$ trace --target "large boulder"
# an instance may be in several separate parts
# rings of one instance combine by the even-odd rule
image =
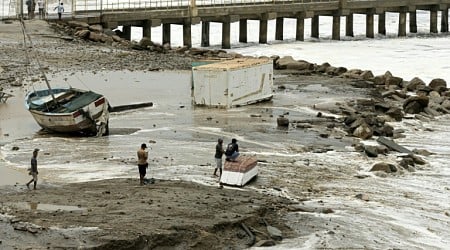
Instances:
[[[425,82],[419,78],[418,77],[414,77],[406,86],[406,89],[409,91],[415,91],[421,88],[426,86]]]
[[[102,33],[103,31],[103,26],[99,24],[93,24],[95,25],[90,25],[89,28],[89,30],[96,32]]]
[[[78,27],[87,28],[85,29],[89,28],[89,24],[84,22],[78,21],[68,21],[67,24],[69,27],[74,28]]]
[[[442,92],[446,90],[447,86],[446,82],[445,80],[440,78],[435,78],[437,79],[433,79],[429,84],[429,87],[433,90],[437,91],[438,92]]]
[[[428,106],[429,101],[429,97],[427,96],[412,96],[405,100],[405,101],[403,104],[404,113],[417,114],[424,111],[424,108]]]
[[[396,86],[401,87],[402,85],[403,79],[399,77],[392,76],[388,76],[387,78],[386,76],[385,85],[388,86]]]
[[[382,171],[388,173],[397,172],[397,167],[394,165],[389,163],[382,162],[374,164],[370,170],[371,171]]]
[[[386,110],[386,114],[393,118],[397,121],[401,121],[404,115],[401,109],[396,107],[394,107],[390,108],[387,112]]]
[[[144,48],[150,48],[148,47],[153,46],[153,43],[150,38],[146,37],[144,37],[140,40],[139,45],[142,46]]]
[[[280,57],[277,61],[276,59],[275,68],[278,69],[287,69],[287,65],[291,64],[295,64],[297,61],[291,56],[285,56],[281,58]]]
[[[359,126],[353,131],[353,136],[360,138],[364,140],[371,138],[373,135],[373,131],[371,127],[365,123],[364,123]]]

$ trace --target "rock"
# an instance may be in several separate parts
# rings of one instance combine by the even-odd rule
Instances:
[[[425,82],[419,78],[418,77],[414,77],[406,86],[406,89],[409,91],[415,91],[426,86]]]
[[[154,44],[148,37],[144,37],[139,41],[139,45],[143,47],[143,48],[147,48],[154,45]]]
[[[403,79],[399,77],[391,76],[387,76],[389,77],[386,77],[385,85],[388,86],[396,86],[401,87],[401,85],[403,81]]]
[[[410,166],[414,166],[415,164],[414,165],[414,161],[413,159],[409,157],[406,157],[402,159],[399,163],[399,165],[406,169],[409,169]]]
[[[427,162],[420,157],[415,155],[411,155],[412,159],[413,159],[415,164],[421,165],[425,165],[426,163]]]
[[[371,169],[368,171],[380,171],[388,173],[397,172],[397,169],[395,165],[387,163],[381,162],[373,165]]]
[[[372,72],[373,71],[367,70],[365,71],[364,71],[360,74],[360,78],[364,80],[369,80],[374,78],[374,76]]]
[[[368,195],[364,194],[357,194],[355,197],[364,201],[369,201],[369,199]]]
[[[80,27],[85,28],[85,29],[89,28],[89,24],[84,22],[78,21],[68,21],[67,24],[68,26],[73,28]]]
[[[285,117],[281,116],[282,117],[278,117],[277,120],[277,125],[281,127],[288,127],[289,125],[289,119]]]
[[[95,25],[90,25],[89,28],[89,30],[96,32],[102,33],[103,31],[103,26],[99,24],[93,24]]]
[[[428,86],[433,90],[437,91],[438,92],[442,92],[446,90],[447,86],[446,82],[445,80],[440,78],[436,78],[431,81]]]
[[[368,145],[364,147],[364,151],[368,157],[377,157],[378,155],[378,151],[376,146],[374,146]]]
[[[368,126],[368,125],[364,123],[355,129],[353,133],[353,136],[358,137],[364,140],[367,139],[371,138],[373,134],[373,132],[372,128]]]
[[[280,58],[276,61],[275,68],[278,69],[287,69],[287,65],[293,63],[294,65],[297,61],[292,58],[294,57],[290,56],[285,56],[281,58]]]
[[[436,110],[429,107],[425,107],[423,111],[427,114],[431,116],[439,116],[442,114]]]
[[[397,121],[401,121],[404,115],[401,109],[396,107],[394,107],[390,108],[387,112],[386,110],[386,114],[393,118]]]
[[[76,36],[84,39],[89,37],[90,33],[90,31],[88,30],[80,30],[76,32],[75,31],[74,36]]]
[[[331,66],[329,63],[326,62],[322,64],[318,66],[317,65],[316,72],[322,73],[325,73],[327,69],[327,68]]]
[[[271,239],[275,240],[280,241],[283,239],[282,234],[282,233],[278,228],[268,225],[266,226],[267,230],[268,233],[271,238]]]
[[[102,36],[101,33],[94,32],[90,32],[88,38],[90,40],[96,42],[100,42],[102,40]]]
[[[253,246],[258,247],[265,247],[274,246],[276,245],[275,241],[271,240],[262,240],[258,242]]]
[[[414,148],[413,153],[418,154],[424,156],[429,156],[433,154],[434,154],[434,153],[427,151],[429,150],[421,149],[415,149]]]
[[[424,108],[428,106],[429,101],[429,97],[425,96],[412,96],[405,100],[405,101],[403,104],[403,108],[406,113],[415,114],[417,114],[424,111]]]
[[[373,81],[375,85],[385,85],[386,77],[383,75],[378,75],[380,76],[376,76],[371,80]]]

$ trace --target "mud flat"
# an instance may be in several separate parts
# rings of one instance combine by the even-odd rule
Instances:
[[[256,235],[256,241],[270,240],[263,219],[284,232],[287,237],[290,231],[279,219],[289,202],[283,199],[264,195],[249,191],[229,189],[220,189],[188,182],[156,180],[154,184],[139,186],[136,179],[115,179],[93,182],[68,184],[61,186],[47,185],[36,191],[26,191],[8,188],[2,189],[2,201],[0,222],[2,235],[1,249],[15,248],[22,249],[29,247],[35,249],[48,248],[59,248],[134,249],[164,249],[168,247],[175,249],[221,249],[225,246],[240,250],[250,245],[252,239],[243,228],[242,224],[261,234]]]

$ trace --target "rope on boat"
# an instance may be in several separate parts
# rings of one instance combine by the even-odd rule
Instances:
[[[23,36],[24,44],[24,49],[26,56],[28,66],[29,65],[31,65],[31,61],[28,48],[33,48],[34,46],[32,42],[31,36],[26,32],[26,28],[25,23],[22,17],[20,19],[21,28]],[[39,57],[34,58],[43,77],[45,81],[53,100],[56,106],[57,105],[58,105],[53,92],[49,83],[48,79],[42,66],[38,58]],[[27,67],[27,72],[30,76],[31,74],[30,70],[29,72],[29,67]],[[27,39],[29,43],[29,46],[27,46]]]

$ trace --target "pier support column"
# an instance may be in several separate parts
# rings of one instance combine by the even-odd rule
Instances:
[[[430,11],[430,32],[433,33],[438,33],[437,24],[438,23],[437,18],[437,8],[433,7]]]
[[[449,8],[445,8],[442,10],[441,17],[441,32],[448,32],[449,30],[448,16],[448,12]]]
[[[150,41],[151,39],[151,30],[152,26],[151,24],[151,20],[144,20],[143,28],[143,32],[142,36],[149,39]]]
[[[123,33],[124,39],[125,39],[130,41],[131,39],[131,25],[124,25],[123,28]]]
[[[262,19],[261,21],[260,19],[259,36],[259,43],[265,44],[266,42],[267,44],[267,38],[268,20],[266,19]]]
[[[189,48],[193,47],[192,46],[191,31],[191,24],[190,19],[185,19],[183,25],[183,45]]]
[[[210,45],[210,22],[206,22],[202,21],[201,41],[201,46],[204,47],[209,47]]]
[[[340,40],[340,15],[333,15],[332,33],[332,40]]]
[[[163,37],[162,35],[162,41],[163,45],[168,43],[169,45],[171,41],[171,24],[165,23],[164,22],[162,29],[163,35],[162,33]]]
[[[353,23],[353,14],[350,14],[346,16],[346,36],[352,37],[354,36]]]
[[[385,12],[383,13],[378,15],[379,19],[378,17],[378,33],[384,35],[386,35],[386,16]]]
[[[276,27],[275,36],[275,40],[283,40],[283,30],[284,18],[280,17],[277,17],[276,20]]]
[[[405,37],[406,35],[406,12],[400,12],[399,15],[399,19],[398,36],[401,37]]]
[[[369,38],[374,38],[374,15],[373,13],[369,13],[367,14],[366,15],[366,37]]]
[[[231,27],[231,23],[229,22],[223,22],[222,25],[222,48],[225,49],[230,49],[231,47],[230,37]]]
[[[296,20],[296,40],[299,41],[304,41],[304,21],[305,15],[303,14],[298,14]]]
[[[314,15],[312,18],[311,23],[311,37],[315,38],[319,38],[319,17],[318,15]]]
[[[410,11],[409,14],[409,22],[410,32],[413,33],[417,33],[417,12],[415,11]]]
[[[239,22],[239,42],[243,43],[247,43],[247,19],[240,19]]]

